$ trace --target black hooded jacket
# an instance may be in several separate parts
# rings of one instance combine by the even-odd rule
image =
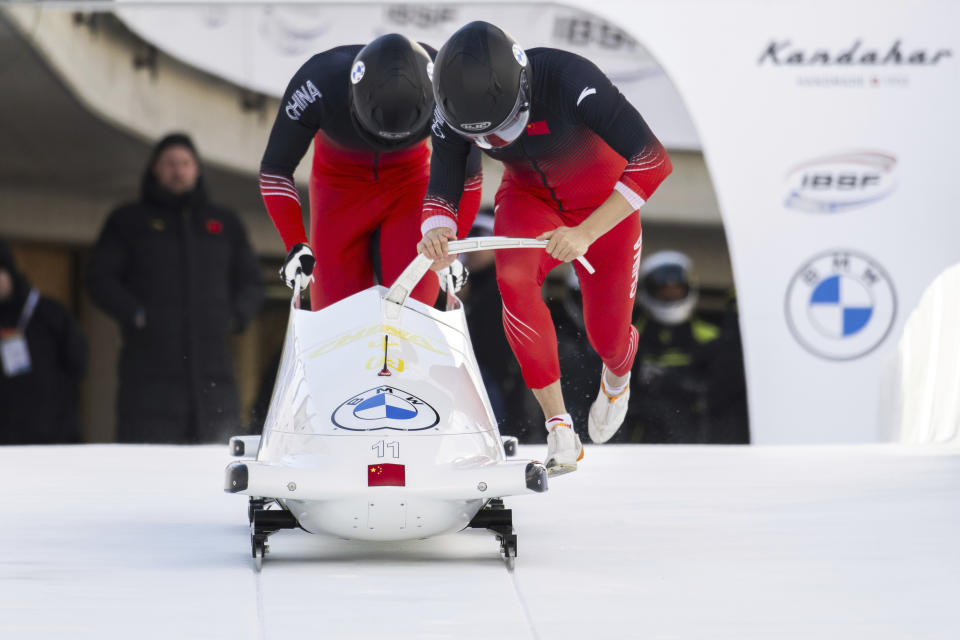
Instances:
[[[23,334],[27,342],[31,365],[29,371],[9,377],[0,368],[0,444],[45,444],[78,442],[79,436],[76,415],[76,384],[84,372],[87,355],[86,342],[74,318],[62,304],[41,295]],[[12,276],[14,287],[12,297],[0,302],[0,337],[10,337],[16,331],[31,288],[27,279],[17,268],[10,247],[0,240],[0,270],[5,270]]]
[[[178,197],[159,186],[151,168],[165,145],[184,144],[179,138],[170,144],[169,138],[159,144],[145,170],[140,201],[119,207],[111,213],[90,256],[87,277],[89,291],[94,301],[120,324],[124,336],[119,368],[118,415],[118,439],[122,442],[213,442],[239,428],[239,406],[229,351],[229,335],[243,328],[256,314],[262,295],[260,268],[238,215],[209,201],[201,177],[193,191]]]

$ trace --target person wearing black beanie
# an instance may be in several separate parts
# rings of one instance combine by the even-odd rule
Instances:
[[[63,305],[40,294],[17,267],[13,252],[7,243],[0,239],[0,365],[0,444],[48,444],[77,442],[80,438],[76,413],[76,385],[84,372],[87,356],[86,342],[74,318]]]

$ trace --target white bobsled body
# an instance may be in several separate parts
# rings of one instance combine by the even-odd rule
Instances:
[[[448,296],[448,311],[438,311],[403,295],[400,305],[388,299],[388,289],[377,285],[317,312],[292,309],[275,387],[255,458],[233,463],[228,469],[227,490],[279,501],[306,531],[362,540],[398,540],[427,537],[464,529],[489,499],[546,490],[546,480],[540,463],[507,459],[472,348],[462,307],[453,295]]]

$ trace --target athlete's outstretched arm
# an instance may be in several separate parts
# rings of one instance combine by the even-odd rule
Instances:
[[[447,241],[456,239],[458,226],[458,209],[464,194],[465,181],[467,176],[467,162],[472,144],[459,135],[445,123],[439,113],[435,110],[431,133],[432,150],[430,180],[421,215],[421,230],[423,237],[417,247],[418,252],[423,253],[435,261],[433,268],[438,269],[447,266],[452,260],[447,251]]]
[[[260,171],[260,190],[266,208],[283,240],[285,247],[288,251],[297,243],[308,243],[303,223],[300,197],[293,179],[294,171],[306,152],[314,135],[323,125],[323,107],[321,91],[322,53],[310,59],[292,78],[284,94],[262,159]]]
[[[570,261],[584,254],[592,242],[612,229],[634,211],[640,208],[673,169],[670,159],[664,147],[652,132],[639,113],[600,70],[587,59],[569,53],[569,60],[561,75],[557,99],[577,120],[587,125],[613,149],[627,160],[627,164],[610,197],[577,227],[563,227],[541,234],[540,239],[548,239],[547,252],[556,259]]]
[[[605,234],[635,211],[636,207],[616,190],[595,210],[581,223],[575,227],[562,226],[542,234],[537,238],[549,240],[546,250],[554,259],[569,262],[585,254],[594,241]]]
[[[462,238],[466,237],[476,218],[480,205],[482,193],[482,154],[479,147],[472,145],[466,161],[463,191],[457,210],[457,237]]]

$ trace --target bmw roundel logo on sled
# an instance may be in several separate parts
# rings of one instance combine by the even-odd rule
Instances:
[[[437,425],[439,421],[439,416],[436,410],[420,398],[394,387],[386,386],[379,386],[356,395],[339,405],[331,417],[333,423],[340,428],[355,431],[372,431],[386,429],[405,431],[413,431],[429,429]]]
[[[867,256],[844,250],[839,250],[818,255],[803,265],[793,278],[788,288],[785,305],[788,326],[799,343],[811,353],[830,360],[851,360],[866,355],[881,344],[890,331],[896,315],[896,299],[891,280],[881,266]]]

